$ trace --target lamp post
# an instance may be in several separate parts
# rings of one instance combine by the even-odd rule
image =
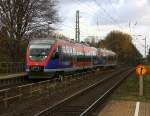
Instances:
[[[146,58],[147,46],[146,35],[144,39],[143,39],[145,42],[145,58]]]
[[[49,32],[50,26],[49,25],[53,23],[50,21],[48,21],[48,34],[49,36]]]
[[[144,44],[145,50],[145,59],[146,57],[147,48],[147,44],[146,35],[144,39],[141,39],[145,41],[145,46]],[[134,36],[139,37],[140,36],[144,36],[142,35],[131,35]],[[137,37],[136,39],[138,39]]]

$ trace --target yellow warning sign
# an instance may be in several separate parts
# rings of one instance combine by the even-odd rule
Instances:
[[[136,74],[140,76],[145,76],[148,72],[148,68],[144,65],[138,65],[136,68]]]

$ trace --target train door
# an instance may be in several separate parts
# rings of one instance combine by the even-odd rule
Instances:
[[[86,65],[85,58],[85,49],[83,45],[82,46],[82,55],[81,60],[83,64],[82,65],[84,69]]]
[[[68,68],[72,66],[73,58],[72,59],[73,56],[72,51],[72,47],[68,46],[69,45],[65,45],[61,48],[63,48],[62,56],[60,57],[62,57],[61,61],[64,68]]]
[[[73,46],[72,51],[72,61],[73,59],[72,63],[72,67],[75,67],[77,60],[76,54],[76,50]]]
[[[51,61],[53,65],[51,65],[53,69],[54,68],[59,68],[60,66],[60,57],[61,51],[61,47],[57,47],[54,52],[53,52]]]

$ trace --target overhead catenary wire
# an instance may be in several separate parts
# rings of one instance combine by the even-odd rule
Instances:
[[[106,17],[105,18],[106,19],[108,20],[108,18],[110,22],[115,24],[115,26],[116,24],[119,29],[123,29],[122,25],[121,27],[120,24],[118,24],[117,20],[112,17],[105,9],[106,8],[104,8],[99,4],[100,3],[95,0],[94,1],[101,10],[103,10],[103,14],[104,12]],[[88,9],[90,9],[91,12],[92,7],[88,7],[88,6],[85,2],[84,5],[86,5]],[[96,16],[97,17],[99,16],[97,15],[96,15],[95,11],[92,15]],[[101,15],[101,19],[105,19],[104,18],[104,15]],[[76,0],[81,4],[82,4],[81,0]],[[100,21],[103,22],[102,20]],[[97,22],[96,20],[95,22]],[[80,4],[80,6],[81,6],[81,5]],[[92,9],[92,11],[93,11],[93,10]],[[101,14],[102,14],[102,13],[101,12]],[[96,24],[97,26],[97,23]],[[98,30],[99,32],[99,29]]]
[[[73,31],[75,30],[75,27],[70,26],[63,24],[61,24],[65,27],[62,28],[66,28]],[[81,30],[81,35],[84,33],[87,33],[87,31],[83,30]],[[87,34],[83,34],[85,35]],[[86,26],[85,25],[85,27],[86,27]]]
[[[108,0],[108,1],[110,4],[112,8],[115,13],[113,14],[116,14],[117,17],[118,13],[119,12],[117,12],[115,7],[114,6],[112,2],[112,0]]]
[[[97,15],[96,15],[94,10],[86,5],[87,4],[83,4],[79,1],[81,0],[77,0],[79,2],[77,4],[81,6],[85,5],[83,6],[91,12],[85,12],[91,16],[93,16],[93,15],[97,17]],[[98,32],[99,35],[99,29],[97,30]],[[100,23],[95,23],[98,24]],[[107,18],[106,16],[105,18]],[[80,5],[81,4],[83,5]],[[87,7],[86,8],[86,6],[87,6]],[[82,14],[82,11],[81,12]],[[94,12],[94,13],[93,14],[93,12]],[[103,17],[104,19],[104,16]],[[98,25],[97,24],[97,26],[98,26]],[[74,0],[74,1],[75,1],[75,0]]]
[[[104,7],[102,7],[102,5],[98,2],[96,1],[98,0],[94,0],[95,2],[105,13],[115,24],[117,24],[120,29],[122,29],[122,27],[117,23],[116,19],[115,19],[108,13]]]
[[[114,23],[121,29],[123,28],[118,24],[117,23],[116,19],[115,19],[111,16],[109,14],[105,9],[106,8],[104,8],[95,0],[94,1],[101,10],[102,8],[102,11],[98,11],[101,12],[101,16],[97,15],[95,11],[92,7],[89,7],[85,2],[84,4],[80,1],[82,0],[73,0],[76,1],[76,5],[77,3],[80,7],[81,5],[83,9],[83,6],[86,10],[87,8],[89,12],[84,12],[86,13],[93,17],[94,15],[96,18],[96,22],[95,20],[97,28],[98,29],[95,28],[99,35],[100,31],[100,25],[99,21],[100,23],[99,19],[100,19],[99,17],[101,17],[101,23],[102,21],[103,23],[103,19],[107,19],[108,20],[112,23]],[[87,27],[84,23],[86,20],[83,22],[81,22],[81,31],[82,29],[82,27]],[[74,24],[72,28],[70,25],[70,28],[75,29]],[[85,13],[83,12],[81,11],[81,13]],[[82,33],[83,31],[80,32]]]
[[[98,15],[97,16],[95,10],[92,9],[92,7],[88,7],[90,6],[85,3],[84,4],[84,8],[88,9],[91,13],[87,12],[85,13],[91,14],[93,17],[93,15],[97,17]],[[106,18],[104,19],[111,21],[109,22],[114,23],[112,20],[113,19],[111,19],[107,16],[108,15],[104,13],[106,12],[98,11],[101,13],[101,17]],[[77,0],[79,2],[77,3],[80,7],[82,3],[81,0]],[[99,8],[100,8],[100,7],[99,6]],[[93,14],[93,12],[94,12],[94,13]],[[102,14],[103,14],[103,15],[102,16]],[[105,15],[105,16],[104,17],[104,15]],[[75,0],[74,0],[74,1],[75,1]]]

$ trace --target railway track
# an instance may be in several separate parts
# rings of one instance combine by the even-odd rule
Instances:
[[[25,73],[20,73],[22,74],[17,74],[4,76],[0,77],[0,90],[4,89],[11,88],[27,84],[30,84],[42,81],[45,81],[43,80],[32,80],[27,78],[27,74]],[[93,73],[90,71],[88,72],[81,73],[83,72],[80,73],[76,73],[74,76],[81,76],[89,73]],[[64,76],[66,77],[70,77],[68,76],[72,77],[74,75],[69,74],[71,75]],[[110,70],[101,70],[101,72],[108,71]],[[56,80],[55,78],[54,80]]]
[[[34,96],[38,96],[43,94],[44,95],[50,95],[50,96],[60,91],[60,90],[62,91],[64,90],[60,88],[70,89],[65,87],[71,84],[75,81],[81,79],[85,79],[91,76],[97,75],[110,72],[114,70],[105,70],[100,72],[95,73],[89,72],[77,74],[73,76],[71,75],[69,75],[65,77],[63,82],[61,83],[56,80],[58,79],[54,79],[41,81],[34,82],[34,83],[31,81],[25,84],[18,85],[14,85],[8,88],[2,89],[0,91],[0,107],[4,108],[8,108],[12,103],[12,101],[16,101],[19,102],[25,100],[26,98],[30,98]]]
[[[67,98],[48,108],[43,110],[40,112],[34,115],[35,116],[84,116],[89,114],[96,106],[96,105],[104,100],[106,96],[110,94],[114,88],[118,86],[134,69],[123,69],[116,72],[116,73],[103,79],[96,83],[82,90]]]
[[[18,86],[31,84],[42,81],[45,81],[41,79],[42,80],[38,80],[34,79],[36,80],[28,79],[27,74],[15,74],[17,75],[12,75],[4,76],[1,78],[0,79],[0,90],[11,88],[17,87]],[[79,74],[75,74],[78,75],[83,75],[81,73]],[[58,79],[53,79],[56,80]],[[52,78],[51,80],[53,80]]]

